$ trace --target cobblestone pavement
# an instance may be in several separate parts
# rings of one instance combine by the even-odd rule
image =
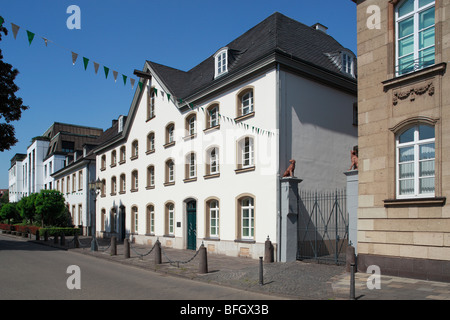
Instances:
[[[109,260],[113,262],[125,264],[173,276],[177,276],[199,281],[227,286],[294,299],[323,300],[347,300],[350,296],[350,274],[346,272],[344,266],[310,263],[298,261],[286,263],[277,262],[263,265],[263,285],[259,285],[259,260],[247,258],[233,257],[207,253],[208,274],[199,274],[199,256],[195,256],[196,251],[167,248],[162,247],[162,264],[155,264],[155,253],[150,246],[131,244],[130,258],[125,258],[123,242],[117,245],[117,255],[111,255],[110,240],[98,239],[99,248],[96,252],[90,250],[90,238],[80,238],[81,248],[75,248],[71,237],[67,237],[65,247],[51,241],[33,241],[40,244],[48,245]],[[355,273],[355,295],[357,300],[450,300],[450,283],[436,282],[380,275],[380,289],[368,289],[367,282],[373,283],[369,273]]]

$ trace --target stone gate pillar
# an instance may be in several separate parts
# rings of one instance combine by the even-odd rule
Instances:
[[[294,177],[281,178],[281,201],[280,205],[281,211],[281,221],[280,254],[280,262],[286,262],[295,261],[297,257],[298,237],[298,225],[299,203],[299,197],[298,186],[302,180]]]
[[[352,170],[344,173],[347,177],[347,192],[346,190],[347,198],[347,208],[349,215],[349,225],[348,229],[349,235],[349,245],[353,245],[357,254],[357,224],[358,220],[357,216],[358,202],[358,170]]]

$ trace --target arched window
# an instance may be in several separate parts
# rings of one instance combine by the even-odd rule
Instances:
[[[165,169],[165,185],[170,185],[175,183],[175,180],[174,163],[172,159],[168,159],[166,162]]]
[[[155,232],[155,214],[154,205],[152,204],[147,205],[147,206],[146,233],[149,234],[153,235]]]
[[[429,196],[431,197],[435,195],[435,130],[433,126],[420,124],[409,128],[398,134],[396,139],[397,151],[396,164],[397,168],[396,173],[397,179],[397,198],[425,197]]]
[[[151,153],[155,151],[155,134],[154,132],[150,132],[147,137],[147,149],[146,154]]]
[[[205,171],[207,176],[210,175],[218,175],[220,171],[219,170],[219,149],[216,147],[212,147],[206,151],[206,169]]]
[[[220,224],[219,213],[219,201],[216,199],[211,199],[206,201],[206,226],[207,228],[206,233],[207,237],[215,238],[219,238],[219,228]]]
[[[139,151],[138,144],[138,140],[134,140],[132,143],[132,152],[131,159],[134,159],[138,158],[138,149]]]
[[[218,126],[219,124],[219,104],[213,104],[207,108],[206,117],[206,128],[213,128]]]
[[[238,239],[249,240],[253,240],[255,236],[255,214],[254,197],[250,195],[243,195],[237,199],[237,207],[238,213],[237,211],[238,234]]]
[[[126,191],[126,178],[125,174],[121,174],[120,177],[120,185],[119,187],[120,189],[119,193],[125,193]]]
[[[133,170],[132,173],[132,179],[131,190],[134,191],[138,191],[138,172],[137,170]]]
[[[114,175],[111,179],[111,195],[115,195],[117,191],[117,181],[115,176]]]
[[[185,124],[186,136],[189,137],[193,137],[196,133],[196,115],[194,112],[186,117]]]
[[[165,234],[168,235],[174,235],[174,227],[175,217],[174,204],[171,202],[170,202],[165,205]]]
[[[251,88],[246,88],[239,92],[237,96],[237,118],[253,114],[254,110],[254,91],[253,87],[249,87]]]
[[[196,155],[193,151],[186,156],[185,171],[185,179],[191,179],[196,178],[197,172],[196,159]]]
[[[237,169],[246,169],[251,168],[255,166],[254,151],[254,139],[251,137],[246,137],[238,141],[237,146]]]
[[[154,88],[153,87],[148,90],[147,101],[147,120],[149,120],[155,117],[155,112],[156,96]]]
[[[166,127],[166,131],[165,129],[166,134],[165,141],[165,145],[163,146],[167,147],[171,146],[175,144],[175,139],[174,135],[175,129],[175,124],[173,123],[169,123]]]
[[[396,69],[397,75],[400,75],[418,70],[431,65],[435,63],[435,0],[404,0],[399,3],[395,9],[396,37]]]
[[[126,161],[126,147],[124,146],[123,145],[120,149],[120,164],[125,163]]]
[[[149,165],[151,166],[147,167],[147,188],[154,188],[155,184],[155,169],[154,165]]]
[[[131,226],[132,233],[138,233],[138,208],[137,206],[133,206],[131,209],[131,215],[132,219]]]

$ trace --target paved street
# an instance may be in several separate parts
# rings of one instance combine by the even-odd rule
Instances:
[[[125,299],[149,299],[172,300],[176,299],[229,300],[243,299],[250,300],[275,299],[266,295],[241,290],[177,278],[125,265],[113,263],[87,255],[82,255],[28,242],[19,238],[4,235],[0,235],[0,300],[17,299]],[[75,274],[67,273],[67,268],[72,265],[79,266],[81,290],[67,288],[66,281]]]

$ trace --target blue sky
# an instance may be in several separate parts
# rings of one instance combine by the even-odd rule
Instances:
[[[351,0],[229,0],[225,1],[207,0],[178,1],[172,0],[110,0],[106,1],[92,0],[0,0],[0,14],[6,20],[5,25],[9,33],[0,43],[4,61],[13,65],[20,73],[15,80],[20,89],[16,94],[31,108],[24,112],[20,121],[14,123],[18,143],[8,151],[0,152],[0,188],[8,188],[8,173],[11,158],[17,153],[25,153],[33,137],[41,135],[55,122],[61,122],[107,129],[120,114],[127,115],[136,86],[132,90],[129,82],[124,86],[121,74],[136,78],[133,74],[133,69],[142,69],[146,59],[187,71],[266,18],[276,11],[307,25],[319,22],[328,27],[328,33],[344,46],[356,53],[356,6]],[[68,29],[66,23],[71,14],[65,13],[70,5],[77,5],[81,12],[81,29]],[[12,37],[11,22],[21,27],[16,38]],[[29,46],[26,29],[36,34],[33,42]],[[95,74],[92,60],[100,64],[99,73]],[[77,61],[73,66],[71,51],[79,54]],[[103,65],[111,69],[107,80],[103,71]],[[83,56],[90,59],[88,67],[84,71]],[[120,75],[115,83],[111,70],[116,70]],[[47,47],[41,37],[51,40]]]

